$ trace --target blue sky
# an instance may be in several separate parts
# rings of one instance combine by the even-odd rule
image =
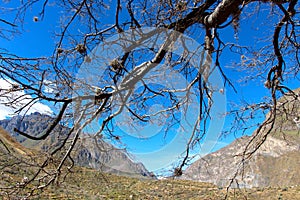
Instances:
[[[29,57],[52,55],[56,42],[54,33],[60,30],[59,23],[59,16],[63,14],[59,7],[51,6],[47,6],[44,19],[37,22],[32,21],[35,16],[39,17],[40,7],[34,7],[28,10],[22,29],[22,34],[13,36],[10,40],[0,39],[0,46],[20,56]],[[178,144],[171,145],[170,149],[166,148],[167,144],[171,144],[175,136],[170,135],[163,141],[161,135],[157,135],[146,139],[142,139],[132,136],[127,136],[123,141],[128,145],[128,149],[137,154],[133,155],[143,162],[149,170],[158,170],[160,165],[167,167],[166,163],[161,160],[167,160],[178,155],[180,151],[176,152]],[[234,62],[239,62],[241,58],[237,55],[224,51],[220,61],[224,67],[225,72],[234,84],[238,92],[236,93],[230,88],[226,91],[227,107],[229,108],[232,102],[239,103],[240,99],[246,99],[248,103],[254,103],[264,101],[263,97],[268,96],[269,92],[263,85],[264,79],[249,80],[247,84],[237,81],[248,75],[243,72],[239,72],[238,69],[232,68]],[[267,20],[268,11],[261,11],[258,15],[254,15],[251,19],[241,21],[238,37],[239,43],[246,46],[253,45],[260,46],[266,43],[256,40],[266,32],[270,31],[271,26],[257,26],[262,20],[262,17],[267,24]],[[241,135],[229,135],[224,137],[215,144],[214,151],[228,144]],[[235,34],[232,27],[230,26],[220,31],[225,42],[235,40]],[[293,89],[299,87],[299,82],[295,80],[289,80],[289,86]],[[229,127],[233,118],[227,116],[224,126],[225,129]],[[0,16],[5,19],[10,20],[12,16],[6,13],[5,15],[0,12]],[[102,18],[103,23],[106,22],[111,23],[111,18]],[[154,153],[158,149],[164,151],[159,148],[166,149],[165,153]],[[263,118],[253,119],[253,123],[261,122]],[[253,127],[246,134],[251,134],[254,129]],[[10,3],[14,4],[15,0]],[[118,131],[123,134],[121,130]],[[107,14],[110,15],[109,11]]]

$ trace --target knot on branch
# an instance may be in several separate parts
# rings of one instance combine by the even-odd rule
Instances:
[[[213,37],[211,33],[211,29],[210,28],[206,28],[205,44],[205,49],[209,51],[209,55],[210,54],[214,51],[213,41]]]
[[[77,50],[80,54],[85,55],[87,50],[84,44],[78,44],[75,49],[76,49],[76,52]]]
[[[101,88],[95,87],[95,96],[94,105],[100,105],[103,100],[103,90]]]
[[[111,66],[111,70],[115,72],[119,71],[120,69],[124,68],[122,64],[116,59],[115,59],[111,61],[109,65]]]
[[[181,176],[183,173],[181,167],[176,167],[178,168],[175,168],[174,172],[174,176]]]

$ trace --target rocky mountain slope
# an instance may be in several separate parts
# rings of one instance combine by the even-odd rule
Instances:
[[[96,141],[87,134],[82,134],[82,135],[73,152],[72,156],[76,164],[80,166],[95,168],[105,172],[110,172],[123,175],[138,176],[144,176],[149,177],[153,175],[148,172],[142,163],[135,163],[132,159],[131,161],[129,154],[125,150],[117,149],[113,146],[102,140]],[[2,120],[0,121],[0,125],[14,137],[19,142],[26,147],[37,149],[35,150],[47,151],[55,149],[65,138],[70,128],[61,125],[57,126],[51,135],[46,140],[36,141],[28,139],[13,131],[15,127],[24,132],[29,133],[34,136],[40,135],[47,128],[49,121],[53,120],[51,117],[37,113],[32,114],[24,117],[17,116],[10,119]]]
[[[281,199],[300,199],[300,186],[296,187],[255,189],[226,190],[226,188],[221,189],[212,184],[182,180],[160,180],[135,178],[126,176],[117,176],[113,174],[106,174],[93,169],[75,166],[72,171],[64,180],[58,184],[52,184],[40,191],[35,193],[29,198],[27,196],[32,190],[34,183],[25,187],[21,187],[16,183],[24,183],[26,177],[29,179],[38,168],[32,168],[31,162],[36,163],[34,159],[41,156],[39,152],[26,148],[21,145],[4,130],[0,126],[0,166],[1,170],[0,187],[0,199],[79,199],[196,199],[223,199],[227,195],[228,199],[246,199],[250,200]]]
[[[203,182],[210,182],[222,187],[227,187],[233,178],[232,187],[245,187],[249,188],[254,187],[266,187],[271,186],[282,187],[300,184],[300,145],[290,144],[286,141],[270,136],[257,152],[256,151],[250,160],[243,161],[242,151],[244,146],[249,142],[250,137],[246,136],[238,139],[229,145],[213,153],[207,155],[195,162],[184,171],[182,179],[195,180]]]
[[[213,153],[206,155],[192,164],[185,170],[181,179],[187,179],[213,183],[221,187],[227,187],[231,182],[231,187],[244,187],[248,188],[255,187],[283,187],[296,185],[300,185],[300,139],[299,128],[295,121],[299,112],[299,99],[288,96],[281,98],[278,102],[278,111],[274,128],[263,144],[248,160],[244,160],[243,153],[245,147],[254,136],[245,136],[238,139],[229,145]]]

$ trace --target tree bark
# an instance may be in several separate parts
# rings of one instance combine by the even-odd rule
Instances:
[[[251,0],[247,1],[241,0],[223,0],[216,8],[213,12],[206,16],[204,18],[203,24],[208,28],[215,28],[217,27],[226,21],[230,15],[235,14],[235,13],[239,8],[241,5],[256,1],[259,1],[257,0]],[[261,2],[265,3],[269,2],[277,4],[281,4],[289,2],[288,0],[261,0]]]
[[[243,4],[243,0],[223,0],[216,8],[211,14],[207,15],[204,19],[204,25],[208,28],[213,28],[218,26],[225,22],[231,14],[233,14],[239,7],[239,6]]]

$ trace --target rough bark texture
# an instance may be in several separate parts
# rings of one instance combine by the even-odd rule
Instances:
[[[206,16],[204,18],[203,24],[208,28],[213,28],[217,27],[227,21],[230,15],[233,15],[239,8],[239,7],[252,1],[257,1],[255,0],[244,1],[242,0],[223,0],[216,8],[213,12]],[[287,2],[289,1],[283,0],[262,0],[261,2],[267,3],[265,2],[271,2],[277,4],[282,4]]]
[[[243,1],[241,0],[223,0],[212,13],[208,15],[204,18],[204,23],[206,26],[207,27],[216,27],[220,25],[226,21],[231,14],[238,9],[239,6],[242,5]]]

